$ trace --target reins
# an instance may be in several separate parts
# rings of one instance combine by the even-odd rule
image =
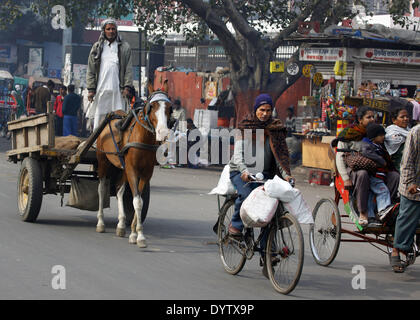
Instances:
[[[96,150],[106,154],[117,155],[121,163],[123,169],[125,169],[125,165],[124,156],[128,149],[133,148],[146,150],[151,151],[155,151],[159,148],[160,144],[149,144],[138,142],[129,142],[122,147],[121,151],[118,146],[121,141],[117,142],[113,133],[110,121],[119,117],[115,114],[108,123],[111,135],[114,145],[116,149],[116,152],[110,152],[98,149]],[[131,137],[134,128],[137,123],[145,129],[154,135],[156,135],[155,129],[149,119],[148,115],[150,111],[150,105],[152,100],[155,95],[160,94],[164,94],[166,97],[166,93],[160,91],[156,91],[149,97],[145,107],[141,111],[140,107],[136,113],[136,109],[132,109],[131,111],[135,120],[130,126],[129,136],[127,140],[129,141]],[[138,116],[140,113],[140,118]],[[145,123],[141,122],[144,121]]]

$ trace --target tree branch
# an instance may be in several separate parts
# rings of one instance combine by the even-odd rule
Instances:
[[[290,24],[287,28],[284,29],[273,39],[271,49],[274,51],[280,46],[286,37],[287,37],[298,29],[298,25],[300,21],[304,21],[305,20],[316,10],[318,6],[323,4],[322,3],[326,0],[316,0],[313,5],[309,5],[303,10],[301,14],[296,17]]]
[[[243,36],[246,39],[250,42],[256,44],[262,39],[258,31],[249,25],[249,24],[246,20],[239,12],[231,0],[223,0],[225,11],[229,17],[230,21],[238,32],[240,32]]]
[[[208,26],[216,35],[221,42],[227,54],[230,58],[232,63],[237,66],[241,66],[241,61],[242,49],[239,45],[232,33],[230,32],[221,18],[221,16],[217,15],[215,10],[208,4],[200,0],[182,0],[182,2],[192,10],[196,14],[205,21]]]

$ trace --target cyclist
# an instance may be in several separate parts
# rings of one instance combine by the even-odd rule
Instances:
[[[230,170],[230,178],[237,191],[238,196],[235,202],[235,209],[229,229],[229,233],[233,236],[241,236],[244,225],[240,217],[240,208],[243,202],[258,184],[251,182],[252,168],[248,167],[245,161],[245,144],[253,142],[244,140],[246,136],[244,131],[248,129],[253,131],[253,141],[257,129],[264,129],[264,163],[263,172],[265,180],[273,178],[276,174],[287,181],[292,179],[289,163],[289,155],[286,141],[287,131],[281,121],[272,117],[273,107],[273,102],[269,94],[260,94],[256,99],[253,109],[253,113],[249,114],[238,126],[242,134],[240,138],[235,141],[234,154],[229,162]],[[260,243],[264,247],[264,240]]]

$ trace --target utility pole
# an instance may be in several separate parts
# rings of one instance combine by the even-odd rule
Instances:
[[[138,29],[139,39],[139,90],[138,94],[140,98],[142,95],[142,32],[140,28]]]

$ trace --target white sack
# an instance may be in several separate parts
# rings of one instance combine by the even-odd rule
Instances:
[[[250,194],[245,200],[242,204],[240,211],[240,216],[243,222],[246,227],[264,227],[270,222],[274,215],[276,211],[278,204],[278,200],[267,195],[262,186],[253,190]]]
[[[285,209],[295,216],[299,222],[299,223],[304,224],[312,224],[314,223],[311,210],[310,209],[308,205],[304,199],[302,194],[299,189],[294,188],[296,195],[295,199],[290,202],[287,202],[283,203]]]
[[[225,166],[222,172],[217,186],[212,190],[211,190],[209,194],[212,195],[212,194],[225,195],[233,194],[237,191],[236,190],[230,179],[230,169],[229,165],[225,165]]]
[[[268,196],[275,198],[283,202],[288,202],[292,201],[296,198],[297,194],[293,187],[286,181],[282,179],[276,175],[273,179],[268,180],[264,185],[264,188]]]

